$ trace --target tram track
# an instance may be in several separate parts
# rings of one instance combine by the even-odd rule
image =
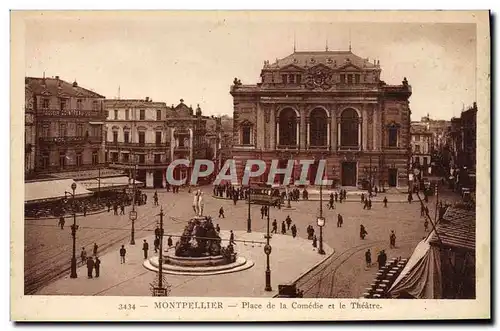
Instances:
[[[387,241],[383,240],[364,243],[347,249],[338,254],[334,253],[328,257],[319,265],[297,279],[294,283],[299,290],[303,291],[304,297],[325,298],[331,298],[335,297],[336,275],[339,269],[345,265],[353,256],[367,249],[381,244]],[[414,240],[401,240],[400,243],[406,243]]]
[[[70,267],[72,244],[67,244],[63,246],[57,246],[44,249],[33,254],[32,250],[26,251],[32,253],[30,258],[33,259],[44,254],[50,254],[51,250],[56,252],[38,261],[33,265],[25,269],[24,276],[25,294],[30,295],[35,293],[48,284],[70,272]],[[128,222],[122,227],[85,227],[80,229],[91,230],[78,243],[78,247],[86,247],[96,242],[105,242],[99,246],[99,254],[101,255],[106,253],[114,246],[130,237],[129,230],[130,223]],[[136,229],[136,233],[144,231],[153,231],[149,228],[157,222],[156,218],[149,222],[147,220],[158,216],[154,214],[152,215],[147,215],[139,219],[144,222],[136,221],[136,225],[142,225]],[[53,227],[53,225],[27,224],[27,226],[46,226]],[[169,208],[174,209],[176,204],[174,200],[173,203]],[[118,233],[122,231],[128,231],[125,235]],[[80,264],[78,255],[77,257],[77,268]],[[107,230],[100,234],[97,233],[103,230]],[[178,223],[177,219],[174,224]]]

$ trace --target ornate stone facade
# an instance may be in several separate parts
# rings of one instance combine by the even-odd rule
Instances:
[[[350,51],[326,51],[322,52],[296,52],[272,64],[266,60],[261,73],[262,81],[254,85],[234,84],[230,91],[234,101],[233,154],[239,173],[243,173],[245,160],[259,157],[269,164],[273,158],[294,159],[296,164],[302,159],[327,159],[327,176],[339,185],[365,187],[369,185],[406,187],[408,183],[409,147],[410,139],[410,112],[408,99],[411,95],[411,89],[405,77],[401,85],[388,85],[380,79],[381,69],[378,61],[371,62],[357,56]],[[315,179],[316,163],[310,168],[309,179]],[[300,177],[300,168],[296,166],[292,182]],[[267,177],[267,173],[262,176],[262,182]]]
[[[56,76],[52,78],[25,77],[26,119],[26,150],[25,155],[31,169],[27,169],[31,175],[40,176],[61,172],[90,169],[104,165],[104,156],[105,146],[104,127],[105,114],[103,103],[105,97],[87,89],[80,87],[76,81],[72,83],[63,80]]]

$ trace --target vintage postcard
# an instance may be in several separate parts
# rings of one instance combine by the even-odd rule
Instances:
[[[18,321],[303,321],[332,320],[490,319],[490,19],[488,11],[375,11],[369,12],[313,11],[11,11],[11,172],[11,319]]]

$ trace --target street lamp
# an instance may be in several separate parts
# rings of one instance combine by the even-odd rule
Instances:
[[[247,189],[248,195],[248,210],[247,227],[247,233],[251,233],[252,232],[251,227],[251,188],[249,184],[248,186],[248,191]]]
[[[76,218],[75,203],[74,205],[75,199],[75,191],[77,187],[76,183],[74,181],[71,186],[72,192],[73,193],[65,191],[65,199],[68,194],[72,197],[73,221],[73,225],[71,225],[72,243],[72,248],[71,269],[70,278],[77,278],[77,274],[76,269],[77,271],[76,262],[76,229],[77,231],[78,227],[76,224]]]
[[[323,227],[325,224],[325,218],[321,216],[317,218],[317,225],[319,226],[320,230],[319,246],[318,253],[322,255],[326,254],[323,248]]]
[[[264,248],[264,251],[266,255],[266,261],[265,282],[265,291],[272,291],[271,282],[270,258],[270,253],[271,255],[272,248],[270,244],[270,218],[269,214],[270,210],[270,205],[268,201],[267,208],[267,229],[266,240],[266,244]]]
[[[322,188],[323,184],[323,178],[321,178],[320,187],[320,214],[318,218],[317,219],[317,224],[320,228],[320,233],[319,246],[318,253],[324,256],[325,252],[323,249],[323,233],[322,229],[325,223],[325,219],[323,216],[323,198],[322,200],[323,194]]]
[[[137,164],[134,164],[133,183],[133,197],[132,210],[129,214],[129,218],[131,221],[132,226],[131,227],[131,238],[130,245],[135,245],[135,221],[137,218],[137,211],[136,213],[135,208],[136,188],[135,179],[137,168]]]

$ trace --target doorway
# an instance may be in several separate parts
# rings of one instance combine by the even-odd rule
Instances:
[[[397,168],[391,168],[389,169],[388,170],[388,183],[389,187],[396,187],[397,185],[397,179],[398,173]]]
[[[342,186],[357,186],[357,163],[355,162],[343,162],[342,165]]]
[[[163,171],[161,170],[154,170],[153,175],[153,187],[156,188],[162,188],[163,186]]]

